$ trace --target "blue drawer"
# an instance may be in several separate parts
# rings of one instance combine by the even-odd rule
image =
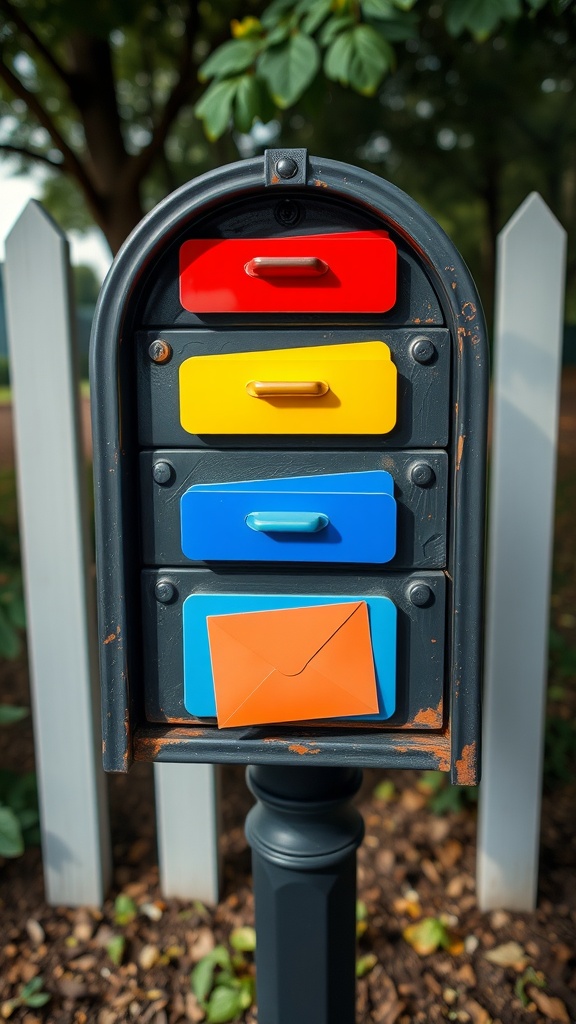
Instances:
[[[396,549],[396,505],[392,475],[383,470],[226,483],[193,485],[181,497],[181,541],[183,554],[189,559],[207,561],[249,561],[385,563],[394,557]]]
[[[350,686],[354,687],[354,675],[366,654],[373,665],[379,711],[373,714],[344,716],[347,721],[382,721],[393,715],[396,707],[396,650],[397,612],[395,604],[388,597],[355,595],[334,597],[319,595],[193,594],[185,599],[182,610],[183,630],[184,704],[189,713],[200,718],[215,717],[217,713],[215,687],[207,619],[212,616],[224,619],[255,612],[289,609],[311,609],[328,606],[364,603],[368,611],[370,652],[351,652],[355,667],[348,675]],[[253,684],[246,692],[245,684],[239,682],[238,702],[239,706],[256,691],[270,672],[282,663],[285,651],[254,650],[255,645],[251,637],[247,639],[249,659],[263,655],[268,667],[263,674],[257,660]],[[292,654],[301,642],[300,636],[295,640],[287,630],[285,644]],[[317,639],[318,649],[331,643],[320,629]],[[304,670],[311,662],[310,654],[314,648],[314,643],[305,653],[302,666]],[[284,686],[298,681],[294,665]],[[241,679],[242,652],[239,647],[239,670],[236,676]],[[300,720],[329,716],[303,714]],[[268,721],[275,722],[284,720],[272,717]]]

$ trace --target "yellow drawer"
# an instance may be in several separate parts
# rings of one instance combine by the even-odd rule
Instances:
[[[389,347],[381,340],[325,346],[190,357],[181,364],[179,376],[180,418],[182,427],[191,434],[312,434],[387,434],[396,424],[397,372],[391,360]]]

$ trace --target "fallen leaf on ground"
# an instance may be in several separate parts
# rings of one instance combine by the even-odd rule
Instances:
[[[536,1005],[541,1014],[549,1020],[562,1022],[562,1024],[570,1024],[570,1018],[566,1007],[563,1001],[557,997],[550,996],[533,985],[530,985],[526,987],[531,999]]]
[[[435,918],[426,918],[416,924],[408,926],[403,932],[404,940],[421,956],[427,956],[441,948],[447,949],[451,940],[446,924]]]
[[[512,967],[517,970],[521,971],[526,967],[527,959],[525,951],[521,945],[515,941],[511,941],[495,947],[484,954],[486,960],[493,964],[503,967]]]

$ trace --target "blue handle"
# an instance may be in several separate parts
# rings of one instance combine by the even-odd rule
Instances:
[[[246,523],[250,529],[259,532],[284,532],[315,533],[325,528],[329,522],[328,516],[322,513],[312,512],[251,512],[246,517]]]

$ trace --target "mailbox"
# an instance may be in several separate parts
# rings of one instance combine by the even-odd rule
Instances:
[[[478,781],[481,625],[487,397],[487,339],[476,289],[461,258],[441,229],[414,201],[392,185],[351,165],[309,157],[305,150],[268,150],[263,157],[220,168],[186,184],[152,211],[124,244],[103,287],[95,318],[91,358],[99,609],[105,768],[125,772],[133,760],[374,766],[448,770],[456,784]]]

